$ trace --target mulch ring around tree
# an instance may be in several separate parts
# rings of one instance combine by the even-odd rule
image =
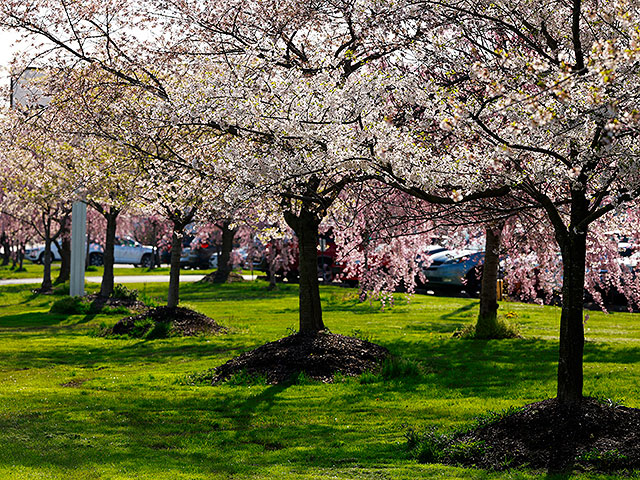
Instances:
[[[91,304],[92,311],[99,312],[104,306],[113,307],[124,307],[135,312],[141,312],[147,309],[147,306],[141,301],[135,298],[105,297],[103,297],[96,293],[96,294],[87,295],[86,298]]]
[[[249,376],[262,377],[270,384],[286,383],[301,373],[305,374],[308,379],[331,383],[334,375],[339,372],[346,376],[357,376],[368,370],[374,369],[390,354],[386,348],[360,339],[326,332],[298,333],[264,345],[241,355],[216,368],[213,384],[220,383],[236,374],[245,374]]]
[[[550,399],[528,405],[502,417],[497,421],[486,424],[466,433],[455,435],[450,443],[443,449],[442,462],[490,469],[501,470],[523,466],[535,469],[542,468],[552,472],[566,471],[574,469],[606,472],[639,469],[640,465],[640,409],[623,407],[610,401],[601,401],[591,398],[584,398],[581,404],[572,408],[558,403],[557,399]]]
[[[230,272],[225,282],[220,282],[216,277],[216,270],[206,275],[196,283],[233,283],[244,282],[246,281],[242,275],[238,273],[234,272]]]
[[[150,309],[143,313],[133,316],[126,317],[117,322],[113,327],[104,332],[105,335],[126,335],[137,338],[165,338],[171,336],[194,336],[204,334],[213,334],[226,333],[227,329],[220,325],[216,321],[205,315],[187,308],[161,306]]]

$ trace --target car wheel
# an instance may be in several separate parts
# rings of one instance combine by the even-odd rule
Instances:
[[[103,258],[102,254],[94,252],[90,254],[89,259],[89,265],[94,266],[102,266],[103,264]]]
[[[44,252],[43,252],[39,255],[38,260],[37,264],[38,263],[42,265],[44,265]]]
[[[142,257],[140,265],[145,268],[150,268],[152,264],[152,258],[150,254],[144,254]]]

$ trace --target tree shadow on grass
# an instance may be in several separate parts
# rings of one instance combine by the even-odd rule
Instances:
[[[382,343],[392,354],[420,361],[433,373],[411,382],[397,384],[398,389],[414,390],[419,383],[429,383],[443,389],[458,391],[464,396],[474,396],[504,398],[507,392],[532,388],[542,382],[555,386],[557,372],[558,342],[538,339],[514,340],[473,340],[448,339],[421,342],[398,340]],[[585,349],[585,362],[610,362],[634,365],[640,357],[640,348],[631,346],[616,346],[615,349],[605,344],[589,343]]]
[[[479,306],[479,302],[471,302],[458,308],[455,310],[442,315],[439,318],[442,320],[449,320],[456,317],[463,316],[464,314],[469,312],[478,306]],[[466,318],[469,315],[464,315]]]

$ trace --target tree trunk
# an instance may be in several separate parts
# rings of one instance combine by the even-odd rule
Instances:
[[[237,229],[230,228],[230,222],[224,222],[219,226],[222,231],[222,249],[218,261],[218,267],[214,277],[214,283],[223,283],[227,281],[230,273],[231,273],[233,266],[231,262],[231,257],[234,239]]]
[[[170,276],[167,306],[170,307],[176,307],[179,302],[180,272],[180,261],[182,245],[182,234],[183,228],[174,224],[174,230],[172,236],[172,240],[170,266]]]
[[[56,284],[63,283],[70,279],[71,259],[71,247],[70,228],[69,230],[70,222],[66,221],[60,236],[60,242],[56,242],[61,258],[61,265],[59,274],[55,281]]]
[[[17,245],[12,245],[13,249],[13,254],[11,257],[12,265],[11,269],[15,269],[17,268],[18,260],[18,252]]]
[[[19,264],[18,271],[24,271],[24,265],[23,267],[24,259],[25,255],[26,245],[25,243],[20,243],[19,246],[18,256]]]
[[[583,311],[586,251],[586,232],[570,232],[567,240],[561,246],[563,265],[562,307],[560,327],[560,337],[557,396],[560,403],[567,404],[577,404],[582,400],[583,382],[583,360],[584,338]]]
[[[499,270],[499,252],[500,248],[502,231],[504,224],[498,224],[498,225],[486,227],[486,234],[485,253],[482,274],[480,297],[480,306],[479,313],[475,329],[475,336],[479,338],[490,338],[496,335],[497,329],[497,313],[499,306],[497,302],[497,282]]]
[[[294,231],[298,237],[299,253],[299,331],[303,333],[320,331],[325,329],[322,316],[318,277],[318,255],[317,251],[318,241],[318,229],[320,221],[315,214],[303,208],[298,216],[285,211],[285,219],[287,223]]]
[[[119,212],[117,209],[110,207],[109,211],[104,213],[107,223],[105,241],[105,245],[103,255],[103,259],[104,271],[99,295],[104,298],[108,297],[113,293],[114,287],[114,248],[117,223],[117,219]]]
[[[45,224],[44,228],[45,234],[45,247],[43,261],[44,268],[43,273],[43,278],[40,290],[42,292],[46,292],[51,291],[52,287],[51,272],[51,259],[52,261],[51,247],[52,241],[50,233],[50,224]]]

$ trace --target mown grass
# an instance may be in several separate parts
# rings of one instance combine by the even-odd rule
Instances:
[[[288,334],[297,324],[296,285],[282,285],[270,292],[263,281],[241,284],[215,285],[184,284],[181,291],[183,303],[207,314],[232,330],[228,335],[146,341],[102,338],[93,334],[103,325],[114,323],[120,317],[111,315],[64,315],[47,313],[57,296],[37,296],[24,286],[0,286],[0,478],[29,478],[268,479],[284,478],[395,479],[430,478],[523,479],[547,477],[545,472],[515,471],[496,473],[436,465],[418,465],[407,451],[404,436],[408,429],[449,428],[461,425],[489,410],[500,410],[554,396],[559,312],[556,308],[509,303],[501,306],[521,325],[525,340],[488,341],[451,339],[451,333],[473,320],[479,305],[471,299],[416,296],[409,303],[399,296],[394,307],[381,312],[377,304],[358,303],[354,290],[322,286],[326,325],[335,333],[356,334],[381,344],[419,369],[411,368],[411,376],[373,375],[355,379],[340,379],[332,386],[310,382],[279,386],[253,385],[192,386],[182,381],[188,375],[207,370],[244,351]],[[626,405],[640,408],[640,323],[637,315],[591,313],[587,325],[585,393],[624,400]],[[163,301],[167,287],[163,283],[136,286],[148,297]],[[618,478],[585,474],[575,474],[556,478]]]
[[[43,266],[29,261],[24,261],[23,270],[19,271],[8,266],[0,266],[0,280],[5,279],[41,278],[43,274]],[[165,266],[152,269],[141,267],[126,267],[114,265],[114,275],[120,276],[135,275],[169,275],[169,267]],[[204,275],[216,270],[214,269],[207,269],[203,270],[195,269],[181,269],[181,275]],[[105,268],[92,266],[84,275],[94,277],[101,277]],[[52,279],[55,280],[59,273],[60,267],[60,262],[52,262]]]

